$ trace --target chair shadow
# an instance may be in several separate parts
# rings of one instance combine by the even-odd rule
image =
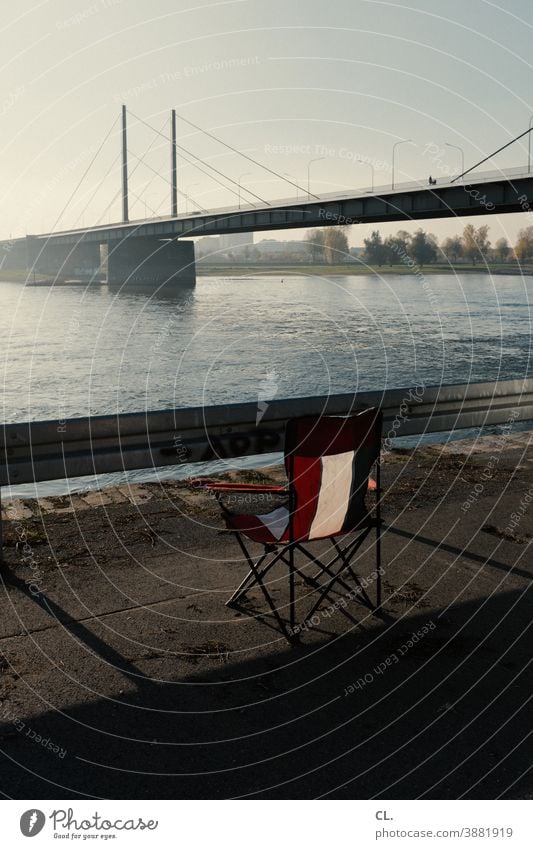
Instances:
[[[47,709],[26,724],[66,752],[60,757],[16,732],[5,737],[6,721],[0,731],[3,795],[13,798],[234,798],[243,796],[261,798],[474,798],[519,797],[531,791],[530,752],[531,716],[528,706],[532,691],[527,671],[531,658],[531,588],[449,606],[445,612],[421,610],[392,622],[376,623],[374,630],[342,632],[343,616],[337,620],[337,634],[307,636],[300,645],[250,654],[246,659],[227,663],[211,658],[199,659],[196,670],[176,660],[172,681],[163,683],[149,676],[45,596],[32,599],[99,658],[120,670],[127,680],[123,690],[57,711]],[[28,596],[26,584],[8,572],[5,586]]]

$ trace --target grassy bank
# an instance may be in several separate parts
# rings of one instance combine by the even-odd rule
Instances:
[[[390,266],[367,266],[356,263],[352,265],[283,265],[278,266],[257,264],[239,265],[213,265],[197,264],[196,270],[197,276],[246,277],[253,276],[314,276],[319,277],[340,276],[360,276],[372,274],[379,276],[392,274],[409,276],[442,274],[461,275],[474,273],[492,275],[510,274],[515,275],[533,275],[533,267],[520,267],[515,264],[501,264],[478,265],[462,264],[454,266],[447,264],[432,264],[414,270],[403,264]],[[18,282],[26,284],[53,283],[59,284],[63,282],[42,274],[29,274],[25,271],[0,271],[0,282]]]
[[[373,274],[380,276],[390,274],[411,275],[421,273],[425,275],[440,274],[451,274],[455,275],[472,273],[481,274],[533,274],[533,267],[520,267],[513,263],[495,263],[484,265],[460,264],[453,266],[449,264],[431,264],[415,270],[404,264],[397,265],[369,266],[357,263],[346,265],[288,265],[278,266],[257,264],[237,265],[207,265],[199,263],[196,268],[197,276],[282,276],[286,275],[321,276],[341,275],[358,276]]]
[[[50,279],[49,275],[36,274],[34,275],[27,271],[15,270],[0,270],[0,282],[14,282],[29,283],[45,281]]]

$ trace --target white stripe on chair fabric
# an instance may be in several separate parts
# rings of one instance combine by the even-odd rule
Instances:
[[[321,458],[322,470],[321,484],[316,512],[309,533],[309,538],[326,537],[339,532],[344,523],[349,505],[350,496],[352,491],[354,451],[350,451],[341,454],[325,455]]]
[[[269,530],[275,539],[279,540],[283,535],[288,525],[289,519],[289,510],[285,507],[280,507],[266,514],[258,515],[256,518],[260,520]]]

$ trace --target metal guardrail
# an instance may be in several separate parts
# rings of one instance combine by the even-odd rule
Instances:
[[[143,469],[282,451],[285,426],[289,418],[309,414],[346,414],[368,406],[380,406],[384,413],[383,435],[388,438],[533,419],[533,379],[483,383],[433,386],[270,401],[258,423],[258,404],[249,403],[81,418],[66,420],[3,425],[0,432],[0,486]]]

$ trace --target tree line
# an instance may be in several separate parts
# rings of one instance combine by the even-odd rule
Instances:
[[[436,236],[421,229],[412,234],[404,230],[400,230],[394,235],[383,238],[379,230],[373,231],[369,238],[364,239],[364,248],[363,259],[371,265],[398,265],[413,261],[421,266],[445,260],[454,263],[465,261],[473,264],[490,262],[525,261],[533,259],[533,226],[528,226],[519,231],[516,244],[512,247],[506,237],[500,237],[492,247],[489,237],[489,225],[482,225],[477,228],[469,222],[461,233],[444,239],[440,245]],[[347,232],[349,228],[332,226],[308,231],[307,241],[312,261],[333,264],[344,261],[349,252]]]
[[[349,254],[349,247],[347,233],[347,227],[339,226],[330,226],[330,227],[311,230],[307,232],[306,240],[312,262],[325,262],[329,264],[335,264],[343,262]]]
[[[440,245],[436,236],[419,229],[412,235],[403,230],[398,231],[395,235],[383,239],[379,231],[373,231],[370,237],[364,240],[364,259],[370,264],[385,265],[395,265],[411,260],[421,266],[446,259],[451,262],[467,261],[473,264],[498,261],[502,262],[518,260],[522,262],[533,258],[533,226],[529,226],[519,231],[515,246],[511,246],[505,237],[498,238],[493,248],[488,237],[490,227],[484,224],[477,228],[470,223],[464,227],[463,234],[446,237]]]

